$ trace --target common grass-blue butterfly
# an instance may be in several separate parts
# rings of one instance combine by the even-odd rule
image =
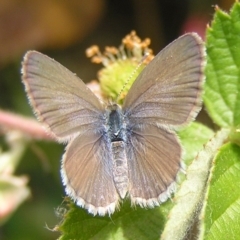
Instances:
[[[107,104],[98,99],[79,78],[59,63],[36,51],[27,51],[22,64],[22,77],[28,97],[35,113],[40,121],[46,125],[52,135],[60,142],[68,142],[62,161],[61,173],[66,192],[78,205],[87,209],[89,213],[103,215],[113,213],[118,205],[120,200],[128,196],[133,204],[138,204],[143,207],[153,207],[167,200],[174,191],[177,174],[181,168],[181,162],[182,150],[174,130],[188,123],[195,118],[201,107],[201,102],[200,98],[202,90],[204,54],[203,44],[199,36],[193,32],[182,36],[171,43],[159,53],[155,57],[144,69],[139,75],[128,92],[122,107],[115,103]]]

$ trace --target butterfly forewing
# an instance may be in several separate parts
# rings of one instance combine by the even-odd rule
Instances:
[[[201,106],[200,96],[202,87],[203,69],[202,63],[204,56],[203,45],[200,38],[195,34],[186,34],[171,43],[158,54],[141,73],[135,81],[126,97],[123,107],[126,115],[133,123],[151,123],[169,126],[174,126],[174,127],[185,124],[195,117]]]
[[[113,181],[112,172],[113,166],[112,168],[113,161],[109,145],[103,134],[97,133],[94,129],[85,132],[71,141],[67,148],[63,158],[61,171],[64,184],[66,187],[66,192],[75,200],[78,205],[88,209],[89,212],[95,215],[97,214],[104,215],[113,213],[118,203],[119,196],[118,195]]]
[[[22,71],[23,73],[23,81],[31,103],[40,121],[44,123],[59,140],[66,141],[73,137],[83,130],[91,128],[94,128],[102,122],[102,112],[104,108],[97,98],[86,86],[79,78],[59,63],[48,57],[36,51],[29,51],[24,58]]]

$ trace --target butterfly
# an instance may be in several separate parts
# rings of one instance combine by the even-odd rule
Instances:
[[[96,97],[80,78],[56,61],[36,51],[27,52],[22,63],[22,79],[31,105],[38,119],[44,124],[55,139],[61,142],[67,142],[67,146],[61,162],[61,174],[66,193],[80,206],[86,209],[93,215],[98,215],[112,214],[119,205],[120,201],[126,197],[130,198],[132,204],[137,204],[143,207],[152,207],[157,206],[168,199],[175,190],[177,174],[181,169],[182,148],[176,135],[175,130],[187,124],[194,119],[201,108],[201,97],[203,80],[204,48],[201,38],[196,33],[188,33],[178,38],[162,50],[142,71],[132,85],[121,107],[116,103],[105,103]]]

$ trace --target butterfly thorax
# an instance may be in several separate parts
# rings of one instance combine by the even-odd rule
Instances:
[[[108,129],[108,131],[111,142],[122,141],[124,140],[125,136],[124,137],[125,127],[124,120],[122,112],[122,109],[117,104],[113,104],[108,107],[109,111],[108,123],[107,123],[109,131]]]
[[[113,104],[109,106],[108,107],[109,112],[107,124],[108,126],[108,135],[110,139],[111,145],[112,158],[113,164],[112,163],[113,168],[112,170],[115,186],[121,198],[124,198],[128,189],[128,167],[125,147],[126,141],[126,128],[124,118],[121,107],[116,104]]]

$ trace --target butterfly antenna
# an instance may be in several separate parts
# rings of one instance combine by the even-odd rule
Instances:
[[[143,63],[149,55],[149,54],[150,53],[146,52],[137,66],[131,74],[127,80],[124,84],[122,88],[117,97],[116,102],[118,102],[121,95],[127,85],[136,73],[140,67],[141,67]]]

